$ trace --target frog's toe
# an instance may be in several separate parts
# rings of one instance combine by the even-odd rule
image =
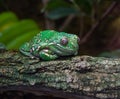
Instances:
[[[39,53],[41,59],[44,60],[53,60],[57,58],[58,58],[58,56],[54,54],[50,54],[46,52],[42,51]]]

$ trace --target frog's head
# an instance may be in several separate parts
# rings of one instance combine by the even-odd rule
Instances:
[[[55,37],[53,41],[54,41],[53,45],[51,46],[50,47],[51,50],[56,54],[60,56],[75,55],[78,53],[79,46],[79,42],[80,40],[78,36],[74,34],[68,34],[64,32],[59,32],[56,37]]]

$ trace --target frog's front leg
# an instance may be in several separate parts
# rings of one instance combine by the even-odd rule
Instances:
[[[45,49],[41,50],[39,53],[39,57],[44,60],[54,60],[54,59],[58,58],[58,56],[50,51],[51,50]]]

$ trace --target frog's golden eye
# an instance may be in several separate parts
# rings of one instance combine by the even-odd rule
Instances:
[[[68,43],[68,39],[65,37],[63,37],[60,41],[61,44],[63,45],[67,45]]]

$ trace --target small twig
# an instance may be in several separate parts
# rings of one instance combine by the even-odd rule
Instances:
[[[80,30],[79,34],[79,37],[81,37],[84,32],[84,16],[80,16],[80,27],[79,32]]]
[[[111,12],[116,6],[118,2],[114,1],[110,6],[105,12],[102,16],[93,26],[90,30],[89,32],[88,30],[88,32],[82,39],[80,43],[81,44],[85,43],[92,33],[94,33],[94,32],[99,26],[104,19],[105,21],[105,19]]]
[[[59,31],[63,31],[70,23],[75,16],[76,15],[72,15],[68,16],[59,29]]]

